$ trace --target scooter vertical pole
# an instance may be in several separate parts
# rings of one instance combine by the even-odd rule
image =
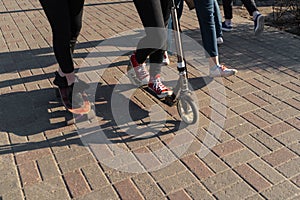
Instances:
[[[173,25],[175,42],[177,57],[177,68],[179,72],[180,80],[179,80],[181,91],[184,92],[188,91],[187,74],[186,69],[183,52],[182,43],[181,37],[179,29],[179,25],[177,16],[177,12],[175,2],[176,1],[172,0],[172,6],[171,13]]]

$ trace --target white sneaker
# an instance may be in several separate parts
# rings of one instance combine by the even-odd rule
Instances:
[[[218,37],[217,40],[217,44],[220,45],[224,43],[222,42],[224,42],[222,37]]]
[[[170,64],[170,62],[167,51],[165,51],[163,57],[163,62],[162,60],[163,64],[168,65]]]
[[[210,69],[209,76],[212,77],[227,77],[233,75],[237,73],[237,70],[235,69],[228,69],[226,66],[222,65],[217,65],[211,68]]]

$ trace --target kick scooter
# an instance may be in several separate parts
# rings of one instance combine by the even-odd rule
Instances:
[[[185,60],[184,59],[182,44],[178,21],[177,16],[176,6],[174,0],[172,0],[171,14],[174,32],[174,36],[176,48],[177,60],[177,69],[179,74],[179,78],[175,87],[173,90],[173,94],[169,96],[165,97],[164,101],[167,105],[172,106],[176,105],[179,114],[183,122],[187,124],[193,124],[197,122],[199,117],[199,112],[197,107],[192,97],[192,93],[188,86],[188,74]],[[130,64],[129,63],[127,70],[130,79],[133,84],[141,86],[138,79],[136,78],[135,73]]]

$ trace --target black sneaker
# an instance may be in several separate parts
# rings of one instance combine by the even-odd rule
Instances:
[[[224,22],[226,21],[222,22],[222,31],[229,32],[233,30],[233,26],[231,25],[232,24],[228,25]]]
[[[264,28],[264,21],[265,17],[261,14],[257,14],[259,15],[256,15],[254,22],[254,30],[255,36],[257,36],[261,34],[263,32]]]
[[[82,96],[83,91],[89,88],[89,85],[77,77],[75,79],[75,83],[68,85],[66,77],[62,77],[57,73],[59,72],[55,72],[55,78],[53,82],[59,89],[60,91],[60,95],[63,100],[66,107],[71,108],[78,108],[83,106],[84,104],[84,100]],[[76,83],[76,87],[75,85]]]

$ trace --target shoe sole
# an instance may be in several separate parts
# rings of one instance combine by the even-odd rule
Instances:
[[[239,72],[237,70],[232,73],[233,74],[223,75],[220,74],[212,75],[210,73],[209,77],[212,78],[223,77],[227,77],[235,75]]]
[[[160,99],[164,98],[168,96],[171,96],[173,93],[173,91],[169,91],[166,93],[160,94],[160,95],[155,92],[154,90],[149,87],[148,86],[148,90],[154,95],[155,95]]]
[[[221,27],[222,31],[227,32],[231,32],[232,30],[233,29],[222,28]]]
[[[257,26],[254,32],[255,32],[255,36],[258,36],[263,32],[264,28],[264,23],[265,17],[263,16],[259,16],[257,20]]]

